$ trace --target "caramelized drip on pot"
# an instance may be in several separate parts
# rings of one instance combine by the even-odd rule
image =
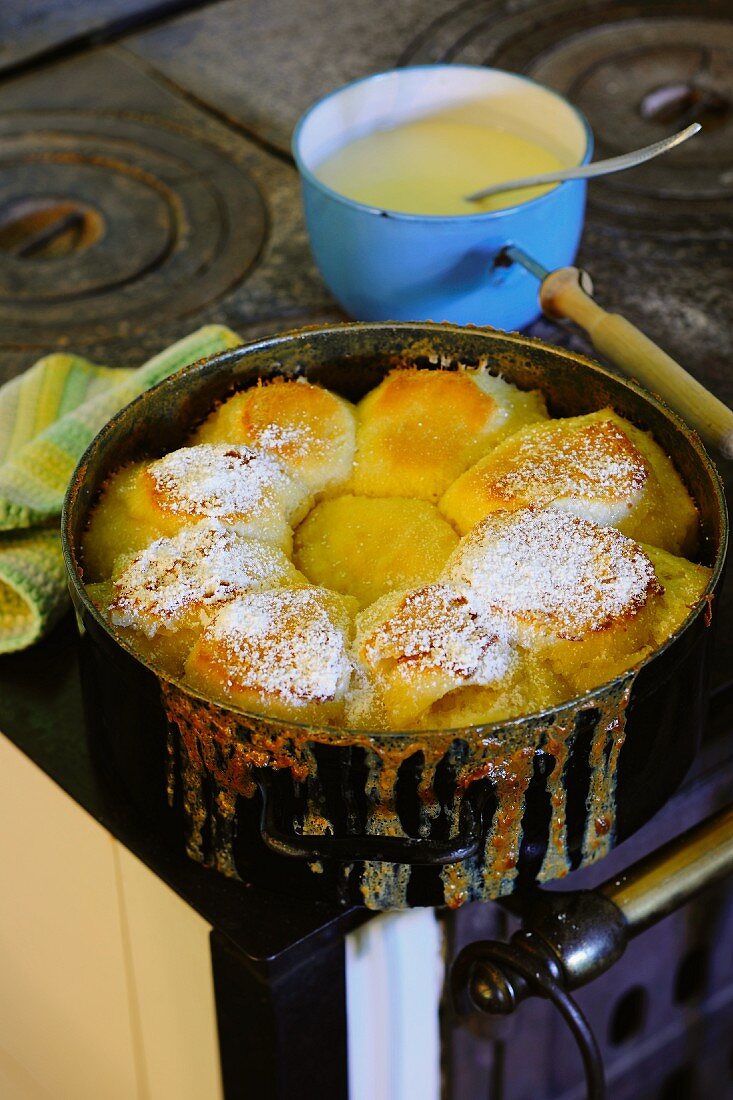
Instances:
[[[174,684],[160,681],[169,725],[169,798],[172,802],[178,783],[188,828],[187,853],[231,877],[238,877],[233,854],[233,830],[237,799],[254,797],[257,769],[288,770],[301,795],[292,835],[335,835],[336,829],[328,814],[315,746],[364,750],[367,776],[360,794],[366,801],[366,836],[408,838],[400,816],[397,786],[401,765],[422,753],[415,793],[419,836],[429,842],[437,821],[446,819],[451,839],[460,834],[464,799],[471,799],[478,783],[489,782],[497,806],[491,821],[473,824],[481,833],[479,853],[441,868],[444,904],[454,908],[473,900],[486,900],[512,893],[520,865],[526,797],[539,753],[553,761],[544,779],[551,808],[548,844],[538,876],[540,882],[562,877],[570,870],[567,830],[566,768],[578,749],[576,733],[581,716],[593,726],[587,763],[590,777],[582,851],[582,862],[592,862],[606,854],[614,842],[616,770],[624,739],[625,713],[634,677],[632,672],[593,701],[565,709],[553,723],[529,719],[514,728],[483,734],[481,727],[399,734],[298,727],[236,714],[187,695]],[[358,877],[358,892],[367,908],[406,908],[412,867],[408,864],[369,860],[343,866],[346,879]],[[453,778],[449,793],[439,790],[437,772],[445,764]],[[323,865],[314,859],[309,865],[314,873],[322,873]],[[357,792],[344,791],[347,802]]]

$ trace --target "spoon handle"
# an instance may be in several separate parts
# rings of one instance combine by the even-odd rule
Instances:
[[[566,317],[576,322],[586,331],[597,350],[622,370],[661,398],[696,430],[704,442],[729,459],[733,458],[733,412],[659,347],[621,315],[608,313],[584,291],[578,269],[570,267],[553,270],[547,275],[540,287],[540,303],[545,313],[553,317]]]
[[[657,156],[680,144],[701,130],[700,123],[694,123],[675,134],[641,149],[604,160],[511,181],[505,181],[480,190],[466,196],[466,201],[477,201],[483,198],[510,190],[516,190],[573,179],[587,179],[616,172],[636,166]]]

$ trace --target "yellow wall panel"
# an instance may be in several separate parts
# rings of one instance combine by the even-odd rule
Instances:
[[[39,1094],[62,1100],[145,1100],[136,1063],[127,969],[123,941],[113,841],[111,837],[14,746],[0,734],[0,1045],[3,1049],[0,1068],[8,1081],[14,1073],[16,1090],[36,1086]]]
[[[214,994],[209,940],[210,926],[142,863],[120,844],[116,846],[123,901],[124,929],[129,948],[145,1071],[146,1096],[151,1100],[219,1100],[222,1095]]]

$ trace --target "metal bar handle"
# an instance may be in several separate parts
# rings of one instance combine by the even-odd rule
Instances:
[[[631,939],[733,871],[733,805],[717,812],[600,886],[599,891],[621,911]]]
[[[326,834],[305,834],[282,830],[276,819],[275,800],[272,785],[273,776],[264,770],[256,777],[262,798],[260,829],[263,840],[270,849],[281,855],[308,860],[333,859],[346,862],[371,861],[413,865],[443,865],[468,858],[478,851],[480,837],[473,808],[467,799],[462,803],[458,835],[444,842],[422,838],[383,836],[367,834],[342,837],[336,837]]]

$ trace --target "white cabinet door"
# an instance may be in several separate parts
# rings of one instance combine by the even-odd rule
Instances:
[[[147,1092],[145,1096],[151,1100],[220,1100],[222,1093],[210,946],[210,926],[122,845],[117,845],[117,855],[123,903],[124,927],[129,946],[135,1003],[135,1016],[138,1020]]]

